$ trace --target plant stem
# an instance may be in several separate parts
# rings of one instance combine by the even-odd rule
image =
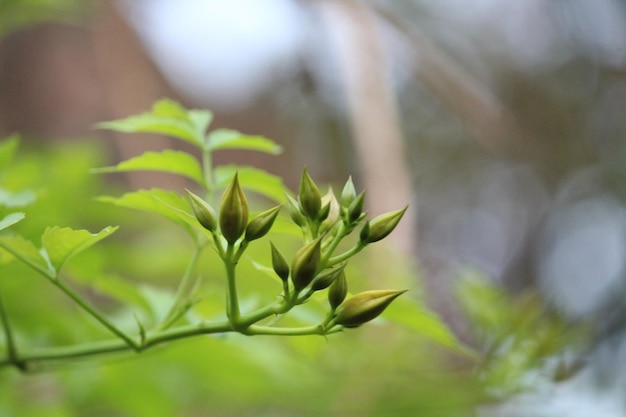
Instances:
[[[348,259],[356,254],[362,250],[366,246],[360,242],[353,247],[347,251],[341,254],[331,258],[327,260],[326,266],[332,266],[342,262]]]
[[[225,266],[227,278],[226,300],[227,316],[231,324],[233,329],[241,329],[239,321],[240,314],[236,281],[236,268],[237,262],[234,251],[235,245],[231,243],[228,243],[226,252],[223,261]]]
[[[17,349],[6,311],[1,296],[0,298],[0,320],[2,324],[4,330],[4,334],[7,350],[7,362],[15,365],[22,370],[23,364],[18,357]]]
[[[201,335],[232,332],[233,328],[230,321],[223,320],[218,322],[210,323],[203,323],[185,326],[148,335],[144,344],[135,349],[123,340],[115,340],[94,342],[86,344],[38,349],[20,355],[19,360],[8,358],[0,361],[0,368],[7,366],[16,366],[23,371],[42,370],[35,365],[42,365],[46,362],[60,361],[123,352],[131,350],[138,353],[162,344]],[[248,335],[269,335],[290,336],[323,335],[336,333],[342,330],[342,326],[326,327],[317,325],[295,328],[276,327],[252,325],[239,332]]]
[[[320,263],[321,268],[325,268],[330,258],[342,239],[345,237],[347,229],[344,223],[340,221],[339,227],[332,240],[325,250],[322,256]]]

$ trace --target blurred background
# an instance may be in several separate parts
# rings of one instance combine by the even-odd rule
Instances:
[[[455,359],[444,358],[444,370],[421,369],[429,356],[407,334],[393,332],[395,348],[376,360],[390,371],[368,381],[367,389],[357,384],[371,365],[366,359],[341,367],[341,354],[381,338],[378,332],[354,337],[340,350],[321,342],[292,349],[311,358],[325,356],[325,373],[314,372],[291,356],[287,362],[302,379],[302,389],[280,408],[278,398],[263,397],[263,378],[274,388],[292,380],[256,362],[243,381],[222,369],[210,379],[244,390],[257,415],[296,415],[557,416],[626,416],[626,338],[626,3],[620,0],[528,0],[520,3],[503,0],[410,0],[404,1],[254,0],[119,0],[4,0],[0,5],[0,138],[18,131],[31,148],[97,137],[111,146],[102,150],[105,165],[148,149],[173,145],[165,137],[140,142],[93,130],[93,124],[146,111],[156,99],[169,96],[191,107],[210,108],[216,115],[213,127],[228,127],[273,138],[286,149],[279,159],[224,152],[218,162],[243,161],[283,176],[293,190],[305,164],[319,183],[341,184],[351,174],[358,188],[367,189],[369,213],[375,215],[412,204],[401,230],[394,232],[393,250],[407,257],[430,305],[466,343],[480,346],[467,306],[472,300],[459,301],[457,284],[461,276],[479,275],[504,297],[532,294],[541,304],[533,308],[556,315],[564,327],[585,326],[590,329],[589,343],[571,355],[576,372],[559,382],[538,376],[548,363],[537,363],[537,374],[525,374],[524,392],[486,401],[481,383],[463,382],[465,371],[454,374]],[[43,396],[43,403],[60,401],[58,414],[22,414],[27,415],[136,415],[127,393],[110,389],[132,368],[143,369],[165,361],[148,357],[131,364],[84,370],[79,377],[71,373],[21,381],[22,389]],[[179,348],[170,350],[162,387],[154,379],[141,395],[158,396],[164,389],[188,406],[186,415],[253,415],[232,398],[223,400],[222,410],[197,410],[201,396],[226,396],[219,388],[197,388],[186,393],[169,378],[203,380],[203,369],[182,372],[174,367],[185,356]],[[339,371],[342,399],[326,390],[320,397],[326,407],[298,409],[298,404],[314,404],[304,394],[329,376]],[[95,409],[96,392],[99,386],[116,405]],[[258,342],[237,339],[233,344],[247,353]],[[418,367],[409,371],[393,361],[397,354]],[[128,178],[135,187],[151,183],[152,177]],[[234,355],[212,339],[213,349],[225,355]],[[363,407],[345,408],[376,392]],[[524,307],[509,314],[528,314]]]

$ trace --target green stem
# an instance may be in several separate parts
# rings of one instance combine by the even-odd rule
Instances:
[[[130,347],[137,351],[140,349],[140,344],[135,341],[118,328],[96,310],[78,294],[58,279],[56,279],[50,282],[52,282],[83,309],[106,328],[125,342]]]
[[[365,248],[365,245],[360,242],[359,243],[347,251],[341,254],[331,258],[327,260],[326,267],[333,266],[346,260],[353,256]]]
[[[234,251],[235,245],[231,243],[228,243],[226,253],[223,259],[226,271],[227,279],[226,304],[227,306],[227,316],[231,324],[233,329],[240,329],[239,319],[240,315],[239,304],[236,281],[236,266],[237,264]]]
[[[6,311],[1,296],[0,299],[0,320],[2,324],[4,330],[4,334],[7,350],[7,358],[6,360],[7,364],[15,364],[17,367],[22,368],[23,364],[18,357],[17,349]]]
[[[328,262],[333,253],[343,238],[345,237],[347,230],[343,222],[341,222],[337,231],[331,242],[324,251],[320,262],[321,268],[329,267]]]
[[[38,349],[20,355],[19,361],[8,358],[0,361],[0,368],[7,366],[18,366],[22,371],[35,370],[43,370],[42,365],[46,362],[50,362],[84,358],[94,356],[131,351],[138,353],[165,343],[201,335],[232,332],[233,330],[230,322],[225,320],[219,322],[190,325],[168,330],[147,336],[146,342],[135,350],[122,340],[99,341],[86,344]],[[335,333],[342,330],[341,326],[326,328],[320,325],[309,326],[298,328],[288,328],[252,325],[240,332],[247,335],[266,335],[289,336],[324,335]]]
[[[179,310],[184,297],[189,288],[191,278],[196,267],[201,253],[204,247],[203,245],[196,245],[194,249],[190,260],[187,265],[186,269],[175,294],[173,303],[172,304],[164,319],[159,327],[161,329],[167,328],[173,324],[179,315]]]

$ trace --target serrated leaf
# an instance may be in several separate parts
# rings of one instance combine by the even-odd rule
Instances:
[[[0,239],[0,246],[8,252],[28,265],[43,274],[51,278],[55,277],[55,272],[52,270],[47,261],[32,242],[20,236],[2,236]]]
[[[18,135],[14,134],[5,139],[0,142],[0,169],[5,168],[13,159],[16,153],[19,146],[20,139]]]
[[[385,312],[384,317],[385,319],[405,326],[421,336],[434,342],[457,353],[470,358],[475,358],[476,354],[469,348],[459,342],[445,323],[433,312],[412,300],[404,298],[397,298]]]
[[[51,264],[58,273],[66,261],[108,236],[117,230],[117,227],[106,227],[99,232],[94,234],[86,230],[75,230],[70,228],[54,226],[56,227],[48,227],[44,232],[42,236],[42,245],[46,252],[49,260]]]
[[[32,203],[36,200],[36,194],[32,191],[28,190],[24,190],[19,192],[12,192],[1,187],[0,188],[0,205],[3,205],[8,208],[23,207],[27,206]]]
[[[215,183],[220,187],[226,187],[236,172],[238,173],[239,182],[243,188],[256,192],[269,198],[277,202],[283,202],[284,198],[284,193],[285,187],[281,178],[266,171],[256,168],[231,164],[232,165],[225,165],[215,168]]]
[[[157,188],[153,188],[149,190],[140,190],[124,194],[120,197],[102,196],[97,198],[98,201],[109,203],[119,206],[138,210],[156,214],[172,221],[184,227],[188,232],[192,233],[192,228],[196,228],[198,224],[197,220],[189,212],[190,209],[188,201],[175,192]]]
[[[97,168],[90,171],[96,173],[124,172],[131,171],[156,171],[172,173],[189,178],[200,184],[204,182],[202,170],[196,158],[192,155],[183,151],[169,150],[165,150],[161,152],[148,151],[139,156],[131,158],[114,166]]]
[[[235,130],[227,129],[216,129],[209,134],[207,140],[207,147],[209,150],[230,149],[237,149],[263,152],[276,155],[282,152],[282,147],[277,144],[272,140],[262,136],[254,135],[247,135]]]
[[[9,214],[3,218],[0,222],[0,230],[2,230],[22,220],[25,216],[25,214],[21,212],[15,212]]]
[[[126,118],[97,124],[97,127],[107,129],[128,133],[151,133],[162,134],[191,143],[199,147],[204,147],[204,133],[212,118],[212,114],[207,111],[196,110],[188,111],[175,101],[167,99],[156,101],[151,111],[138,115]]]

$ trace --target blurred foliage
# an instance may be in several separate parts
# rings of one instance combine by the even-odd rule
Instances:
[[[0,37],[5,36],[11,32],[46,21],[59,21],[67,23],[73,23],[80,22],[84,15],[85,11],[93,1],[77,0],[3,0],[0,4]]]
[[[44,374],[26,375],[10,370],[0,371],[0,415],[17,416],[251,415],[410,415],[420,411],[436,417],[471,415],[473,406],[484,398],[483,391],[471,374],[471,352],[461,347],[445,325],[418,300],[420,291],[411,268],[399,258],[390,265],[384,264],[398,255],[383,252],[351,265],[349,274],[356,275],[355,290],[374,282],[376,287],[390,285],[412,288],[413,296],[389,307],[388,314],[368,329],[348,330],[338,335],[285,338],[231,335],[207,336],[168,345],[136,356],[130,353],[110,355],[99,361],[53,362]],[[95,141],[63,142],[37,149],[22,149],[17,155],[18,137],[3,142],[0,157],[3,167],[0,184],[6,195],[19,197],[4,201],[1,217],[21,209],[27,218],[2,233],[18,233],[36,242],[44,228],[57,225],[99,230],[113,222],[121,226],[119,232],[69,261],[65,272],[74,287],[129,332],[137,332],[133,316],[158,318],[170,305],[175,283],[188,260],[192,242],[173,222],[97,201],[97,195],[121,189],[121,185],[87,173],[93,166],[102,166],[107,152]],[[26,350],[39,347],[71,345],[96,340],[110,340],[110,335],[42,277],[2,252],[2,276],[0,288],[17,346]],[[201,264],[198,273],[207,277],[202,286],[203,297],[194,307],[189,316],[210,319],[223,314],[222,266],[212,253]],[[247,259],[242,261],[243,308],[247,309],[276,296],[276,282],[259,278],[258,267]],[[317,302],[302,306],[286,321],[300,324],[318,320],[322,313]],[[270,254],[267,247],[251,245],[249,258],[264,259]],[[295,239],[289,234],[279,233],[272,240],[287,243]],[[7,354],[6,339],[0,341],[0,357]],[[449,349],[433,348],[432,341]]]

